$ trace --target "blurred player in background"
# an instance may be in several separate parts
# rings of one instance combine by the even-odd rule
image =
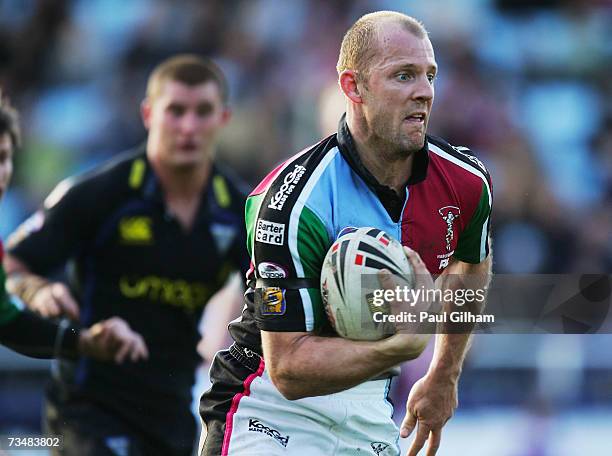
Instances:
[[[5,274],[1,263],[4,253],[2,241],[0,238],[0,343],[24,355],[40,358],[47,358],[60,356],[74,358],[80,354],[95,358],[101,361],[114,361],[120,363],[127,359],[134,361],[148,357],[146,346],[139,334],[132,332],[125,320],[115,317],[97,323],[90,328],[82,330],[63,321],[59,324],[43,318],[27,310],[21,311],[10,299],[5,289]],[[21,141],[17,113],[0,91],[0,202],[9,185],[13,169],[13,156]]]
[[[45,201],[44,208],[32,216],[13,236],[5,260],[9,288],[31,308],[45,315],[65,315],[86,325],[116,314],[142,334],[150,351],[147,362],[111,367],[85,359],[63,367],[47,394],[46,425],[48,433],[64,436],[64,455],[191,455],[197,430],[190,408],[194,371],[200,360],[195,349],[199,339],[198,324],[204,306],[211,295],[222,287],[231,271],[247,268],[243,216],[244,194],[234,180],[213,161],[218,135],[230,119],[226,78],[212,61],[192,55],[178,55],[158,65],[150,77],[140,113],[149,135],[145,146],[129,152],[90,173],[61,182]],[[70,260],[69,286],[44,278]]]
[[[491,206],[490,177],[480,162],[465,148],[456,148],[441,139],[425,135],[434,96],[433,82],[437,71],[432,45],[421,23],[410,17],[388,11],[364,16],[349,29],[342,43],[338,65],[339,83],[347,102],[347,114],[341,119],[338,132],[290,159],[273,171],[249,196],[246,206],[248,245],[254,267],[250,272],[250,288],[242,320],[229,325],[235,344],[217,355],[211,369],[212,388],[202,396],[200,411],[208,430],[201,455],[361,454],[398,455],[398,436],[406,437],[417,427],[417,433],[409,454],[415,456],[429,439],[427,456],[435,454],[440,443],[442,428],[457,406],[457,383],[469,342],[469,333],[453,334],[441,326],[429,372],[413,386],[408,399],[406,416],[399,431],[391,418],[391,407],[386,398],[397,364],[417,357],[425,346],[423,336],[400,333],[381,341],[367,342],[328,337],[330,329],[321,300],[318,278],[325,253],[345,227],[374,226],[397,236],[408,249],[407,256],[419,278],[415,287],[453,289],[462,287],[459,274],[473,274],[471,286],[482,289],[488,283],[491,263],[488,241]],[[430,274],[438,275],[435,285]]]

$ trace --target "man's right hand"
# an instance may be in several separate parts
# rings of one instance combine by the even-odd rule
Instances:
[[[79,319],[79,308],[76,301],[65,284],[58,282],[49,282],[38,289],[27,304],[29,308],[44,317],[49,318],[65,316],[75,321]]]

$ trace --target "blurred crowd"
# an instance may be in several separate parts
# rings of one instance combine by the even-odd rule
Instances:
[[[6,0],[0,3],[0,84],[21,111],[26,143],[17,159],[16,178],[0,221],[0,234],[5,235],[33,209],[58,180],[144,141],[145,133],[138,115],[148,72],[158,61],[176,52],[194,52],[212,56],[229,76],[234,119],[224,138],[220,155],[248,182],[255,185],[274,164],[334,130],[344,105],[336,84],[335,66],[341,37],[353,19],[375,9],[395,9],[421,18],[430,32],[440,69],[430,133],[471,148],[488,166],[493,176],[495,205],[493,224],[496,272],[609,272],[612,268],[612,123],[610,66],[612,59],[612,10],[608,1],[528,1],[478,0],[415,2],[388,0],[331,1],[327,0],[218,0],[173,2],[156,0]]]
[[[20,110],[26,144],[16,157],[16,175],[0,213],[0,236],[6,237],[42,200],[58,181],[143,142],[146,135],[138,113],[151,67],[174,53],[193,52],[211,56],[229,76],[233,119],[223,138],[219,157],[253,186],[277,163],[335,130],[344,106],[337,84],[335,67],[342,35],[355,19],[366,12],[383,9],[397,10],[421,19],[429,30],[440,69],[429,133],[471,148],[492,172],[494,192],[493,245],[496,273],[612,272],[612,36],[612,4],[605,0],[434,0],[414,2],[395,0],[180,0],[6,0],[0,1],[0,86]],[[465,399],[499,400],[482,394],[494,383],[511,391],[530,380],[541,393],[551,386],[543,378],[512,376],[483,377],[481,373],[500,366],[525,367],[518,361],[538,341],[524,338],[525,345],[488,335],[487,344],[500,350],[492,359],[477,344],[466,370]],[[603,353],[595,347],[609,346],[610,335],[597,340],[570,339],[553,349],[542,343],[531,351],[547,361],[571,352],[579,358],[563,372],[584,372],[578,381],[586,389],[589,380],[581,353]],[[573,384],[560,391],[557,397],[582,387]],[[535,360],[524,365],[545,366]],[[524,387],[516,398],[525,397]]]

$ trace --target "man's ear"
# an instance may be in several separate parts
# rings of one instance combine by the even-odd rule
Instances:
[[[339,84],[341,89],[345,96],[355,103],[364,103],[358,87],[357,80],[357,73],[353,70],[348,70],[348,69],[341,72],[339,76]]]
[[[232,111],[230,107],[226,106],[223,108],[222,119],[222,125],[225,126],[230,120],[232,116]]]
[[[140,107],[141,118],[144,126],[148,130],[150,126],[150,122],[152,107],[150,102],[148,98],[146,98],[142,100]]]

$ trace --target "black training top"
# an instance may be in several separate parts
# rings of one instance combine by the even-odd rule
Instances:
[[[248,261],[245,246],[244,217],[244,192],[238,183],[215,165],[203,194],[192,232],[185,232],[179,223],[166,209],[159,182],[147,159],[143,148],[122,155],[92,172],[61,182],[45,201],[44,208],[29,218],[9,240],[8,250],[37,274],[48,275],[68,261],[69,286],[80,304],[80,322],[84,327],[111,316],[120,316],[145,338],[151,356],[147,362],[126,362],[119,366],[83,358],[61,368],[60,379],[52,386],[52,397],[58,399],[85,396],[145,428],[164,426],[159,432],[168,433],[168,420],[183,418],[190,419],[189,408],[195,369],[199,361],[196,346],[199,339],[198,324],[202,310],[210,296],[220,288],[233,270],[247,271]]]

